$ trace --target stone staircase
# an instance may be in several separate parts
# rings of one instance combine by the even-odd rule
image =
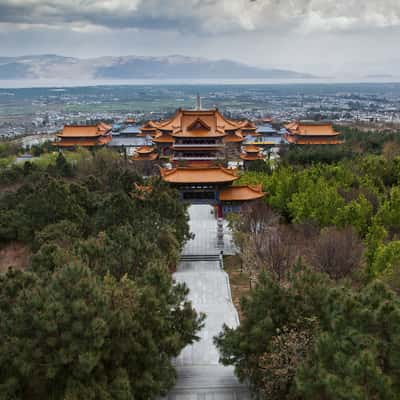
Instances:
[[[174,279],[178,282],[185,283],[190,290],[189,297],[195,309],[206,314],[205,326],[199,334],[200,340],[186,347],[174,361],[177,372],[177,381],[175,386],[164,399],[169,400],[250,400],[250,395],[248,389],[238,381],[231,366],[224,366],[219,363],[219,354],[213,342],[213,338],[221,331],[223,323],[233,328],[239,325],[238,314],[232,302],[228,276],[223,269],[223,261],[217,243],[217,223],[207,206],[192,206],[189,208],[191,231],[195,234],[195,238],[187,243],[181,257]]]

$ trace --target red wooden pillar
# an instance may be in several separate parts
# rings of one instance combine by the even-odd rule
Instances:
[[[219,204],[217,206],[217,217],[219,218],[223,218],[223,211],[222,206],[223,205]]]

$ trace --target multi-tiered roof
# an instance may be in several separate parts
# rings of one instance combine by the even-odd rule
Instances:
[[[216,189],[219,193],[218,197],[220,202],[242,202],[255,200],[263,198],[265,194],[262,190],[261,185],[253,185],[231,186],[239,177],[236,169],[230,169],[219,166],[216,167],[196,168],[179,167],[171,169],[160,168],[161,177],[164,181],[176,186],[182,186],[187,188],[191,186],[196,188],[200,185],[215,185],[220,189]]]
[[[211,138],[224,137],[226,141],[230,141],[234,136],[234,140],[243,141],[242,128],[252,131],[256,129],[254,125],[248,127],[249,121],[236,121],[228,119],[221,114],[218,109],[204,110],[188,110],[178,109],[174,115],[170,119],[158,122],[154,121],[150,121],[141,128],[143,133],[147,133],[154,134],[155,141],[160,141],[159,139],[164,136],[172,137],[174,142],[178,138],[190,138],[197,137],[202,138],[207,137]]]
[[[308,145],[315,145],[338,144],[344,143],[339,132],[335,131],[331,123],[323,122],[300,122],[296,121],[285,125],[287,132],[285,136],[286,140],[291,144]]]
[[[96,147],[103,146],[110,142],[112,138],[111,133],[111,129],[112,127],[104,123],[99,123],[94,125],[66,125],[61,132],[57,134],[58,140],[54,144],[55,146],[62,147],[74,147],[78,146],[87,147]]]
[[[250,161],[261,160],[264,158],[261,152],[262,150],[261,148],[255,145],[251,144],[243,147],[243,151],[240,156],[241,159],[245,161]]]
[[[157,159],[157,153],[155,152],[155,148],[152,146],[143,146],[136,149],[133,159],[136,161],[153,161]]]
[[[200,168],[192,167],[180,167],[169,169],[160,168],[161,178],[168,183],[177,184],[187,184],[210,183],[214,183],[218,184],[225,183],[230,184],[240,178],[235,170],[226,168],[219,166],[214,167]]]
[[[252,123],[248,121],[237,121],[226,118],[216,109],[205,110],[198,108],[199,109],[189,110],[178,109],[174,115],[169,119],[162,121],[150,121],[141,127],[141,135],[150,135],[160,154],[160,155],[169,156],[172,161],[187,161],[192,162],[217,160],[225,158],[225,149],[226,145],[231,143],[239,148],[246,135],[256,134],[256,126]]]

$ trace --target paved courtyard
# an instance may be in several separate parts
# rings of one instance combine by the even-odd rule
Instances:
[[[223,222],[223,247],[220,246],[218,242],[217,231],[217,221],[214,215],[214,211],[212,207],[207,205],[193,205],[189,207],[191,233],[195,233],[195,239],[188,242],[183,250],[183,255],[198,254],[216,254],[223,250],[224,254],[234,254],[235,250],[233,245],[231,232],[226,221]]]
[[[218,257],[220,250],[217,245],[217,223],[211,212],[211,206],[197,205],[189,208],[191,231],[195,234],[195,238],[187,244],[183,252],[183,260],[174,276],[177,281],[186,283],[190,290],[190,298],[196,310],[207,313],[205,326],[199,335],[201,340],[192,345],[186,347],[175,361],[178,373],[178,380],[175,387],[165,399],[172,400],[242,400],[250,399],[247,389],[238,382],[231,367],[225,367],[218,363],[219,355],[213,343],[213,337],[220,332],[224,323],[231,327],[235,327],[239,324],[237,311],[233,305],[231,299],[228,276],[220,267]]]

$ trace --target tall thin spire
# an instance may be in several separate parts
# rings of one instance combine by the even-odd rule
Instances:
[[[199,94],[200,93],[197,93],[196,108],[196,110],[200,110],[202,109],[201,98]]]

